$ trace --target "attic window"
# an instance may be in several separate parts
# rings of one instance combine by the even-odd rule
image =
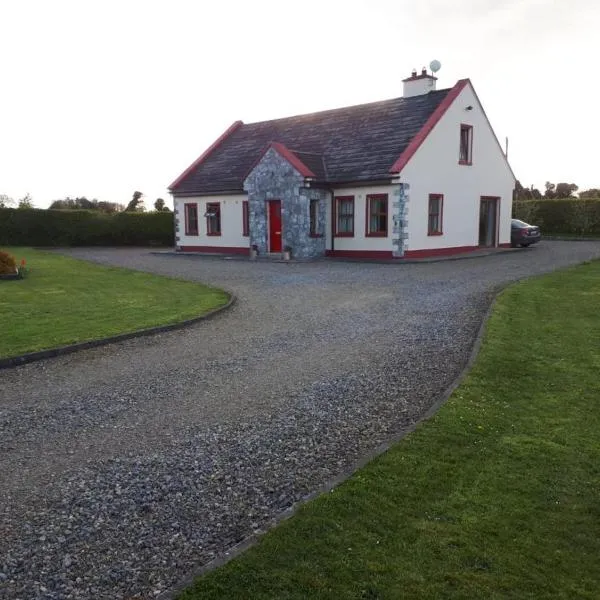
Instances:
[[[207,235],[212,236],[221,236],[221,216],[220,203],[207,203],[205,217],[206,219]]]
[[[466,165],[472,165],[473,128],[471,125],[461,124],[460,129],[460,141],[459,164]]]

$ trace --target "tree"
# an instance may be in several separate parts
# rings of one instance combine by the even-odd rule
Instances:
[[[577,192],[578,188],[577,184],[570,183],[572,184],[561,182],[556,185],[555,192],[555,197],[560,199],[564,199],[568,198],[573,197],[574,192]]]
[[[34,208],[33,201],[29,193],[27,193],[23,198],[19,199],[18,204],[18,208],[21,209],[30,209]]]
[[[579,198],[588,199],[600,199],[600,189],[596,188],[590,188],[579,193]]]
[[[127,212],[143,212],[145,209],[142,198],[144,193],[138,191],[134,191],[132,199],[127,206],[125,210]]]
[[[529,200],[533,198],[529,189],[523,187],[518,179],[515,184],[514,200]]]
[[[165,203],[164,199],[160,198],[157,198],[154,204],[154,206],[155,210],[160,212],[165,210]]]
[[[73,199],[69,197],[62,199],[53,201],[49,208],[57,210],[94,210],[107,213],[112,213],[122,211],[124,207],[120,204],[103,201],[98,201],[97,199],[89,200],[85,196]]]
[[[0,208],[9,208],[14,205],[14,200],[8,196],[4,194],[0,194]]]
[[[543,197],[539,189],[535,188],[532,184],[531,189],[531,193],[532,199],[536,200],[540,200]]]
[[[548,180],[545,184],[545,189],[544,198],[552,199],[556,197],[555,190],[556,185],[550,182]]]

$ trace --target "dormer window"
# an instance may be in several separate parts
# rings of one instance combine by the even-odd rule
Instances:
[[[461,124],[460,131],[460,141],[459,160],[459,164],[464,165],[472,165],[473,130],[472,125]]]

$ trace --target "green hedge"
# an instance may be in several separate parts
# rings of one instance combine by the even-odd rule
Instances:
[[[111,214],[85,210],[0,209],[0,246],[18,245],[37,246],[88,246],[92,245],[121,246],[174,245],[173,212],[159,212],[143,213],[123,212]]]
[[[566,234],[583,236],[588,235],[600,235],[600,199],[574,199],[550,199],[517,201],[513,202],[513,217],[540,226],[543,234]]]

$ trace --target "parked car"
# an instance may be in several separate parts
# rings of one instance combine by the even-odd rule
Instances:
[[[515,247],[519,246],[523,247],[527,247],[540,241],[541,235],[539,227],[531,225],[517,219],[512,219],[511,226],[511,246]]]

